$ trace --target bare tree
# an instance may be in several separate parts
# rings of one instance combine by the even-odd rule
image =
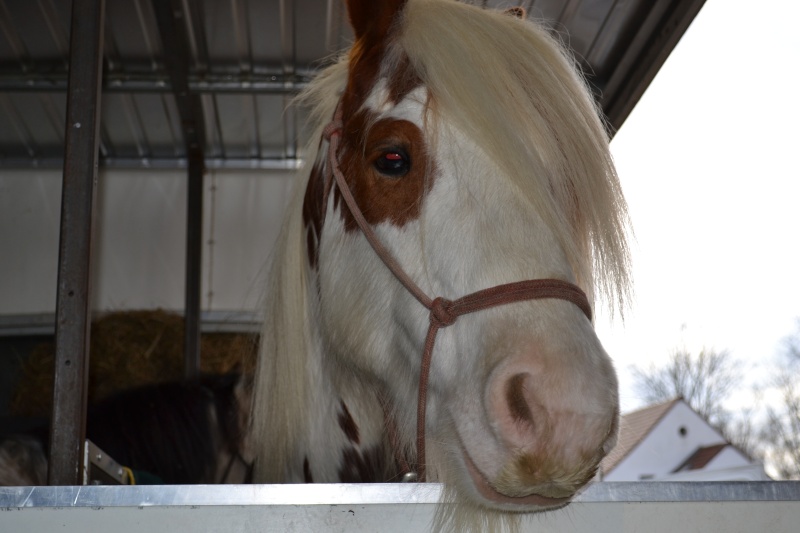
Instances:
[[[767,421],[761,433],[761,437],[767,452],[768,461],[780,478],[800,480],[800,320],[798,320],[795,333],[785,339],[784,350],[781,356],[772,385],[780,397],[775,406],[767,407]]]
[[[647,370],[632,367],[636,390],[642,399],[649,403],[663,402],[680,396],[695,410],[713,425],[725,433],[730,425],[732,418],[731,413],[723,407],[724,402],[742,381],[742,373],[740,364],[732,358],[728,351],[717,351],[703,348],[696,356],[685,349],[678,349],[673,352],[666,366],[658,367],[651,364]]]
[[[783,361],[791,370],[800,370],[800,318],[797,318],[795,325],[795,332],[784,339],[784,348],[782,356],[783,357]]]
[[[721,429],[727,440],[751,458],[759,461],[763,464],[765,461],[765,451],[762,439],[763,430],[760,421],[757,415],[755,407],[749,407],[735,414],[727,425]]]
[[[771,380],[756,386],[756,398],[763,397],[753,406],[735,414],[725,408],[724,403],[737,389],[743,378],[741,363],[732,359],[727,351],[701,350],[696,356],[685,349],[675,349],[666,365],[659,367],[652,365],[647,369],[632,368],[635,389],[642,399],[650,403],[664,402],[679,396],[714,426],[732,443],[751,457],[765,461],[771,468],[772,474],[782,479],[800,480],[800,319],[798,319],[795,332],[786,338]]]

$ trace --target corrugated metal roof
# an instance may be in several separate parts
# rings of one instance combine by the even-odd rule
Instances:
[[[177,44],[185,50],[188,89],[200,97],[206,165],[212,167],[277,168],[294,167],[299,156],[298,134],[303,120],[288,102],[326,59],[347,46],[351,38],[341,0],[106,0],[105,61],[100,138],[100,161],[105,166],[180,167],[187,165],[182,118],[173,90],[170,62],[178,51],[163,44],[171,38],[160,26],[156,7],[168,5],[185,37]],[[529,0],[520,2],[531,18],[541,19],[570,46],[590,80],[613,129],[618,129],[705,0]],[[71,1],[61,0],[0,0],[0,167],[60,166],[63,156]],[[478,1],[487,7],[507,7],[507,0]]]

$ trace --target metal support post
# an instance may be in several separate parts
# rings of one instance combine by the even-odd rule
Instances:
[[[192,20],[190,13],[186,13],[185,9],[192,4],[186,4],[178,0],[152,0],[162,42],[165,66],[169,74],[172,90],[180,118],[188,161],[187,223],[185,317],[185,377],[190,378],[199,374],[200,356],[200,317],[201,283],[203,186],[205,125],[200,97],[192,91],[189,85],[189,67],[191,60],[187,22]]]
[[[185,298],[185,376],[189,378],[196,377],[200,372],[200,329],[202,241],[203,207],[203,186],[204,170],[203,151],[196,149],[190,149],[188,156],[188,177],[186,245],[186,275]]]
[[[85,439],[90,327],[92,226],[94,216],[98,158],[98,142],[104,15],[104,0],[73,0],[71,27],[69,73],[62,197],[56,313],[56,349],[48,481],[50,485],[80,485],[83,462],[82,447]]]

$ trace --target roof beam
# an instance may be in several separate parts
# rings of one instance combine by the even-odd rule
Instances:
[[[296,6],[293,0],[280,0],[281,36],[281,51],[284,80],[290,80],[295,77],[296,61]],[[297,157],[297,144],[296,109],[291,103],[291,99],[285,96],[284,103],[283,125],[284,129],[284,158],[293,159]],[[291,94],[288,90],[291,86],[285,86],[285,95]]]
[[[685,32],[704,4],[706,0],[659,0],[652,3],[652,8],[618,62],[616,67],[601,88],[600,103],[608,119],[613,134],[621,127]]]
[[[190,43],[187,20],[190,14],[185,11],[182,0],[152,0],[163,48],[164,63],[168,72],[181,123],[181,127],[187,154],[188,172],[186,245],[186,277],[184,327],[185,373],[186,377],[193,377],[200,373],[200,331],[199,324],[201,293],[202,224],[205,126],[200,96],[192,91],[189,85]]]
[[[279,157],[206,157],[204,163],[205,169],[222,170],[232,170],[294,171],[302,167],[304,161],[301,157],[290,159]],[[188,169],[188,161],[187,157],[156,157],[150,158],[128,157],[102,157],[99,161],[99,167],[106,169]],[[0,157],[0,169],[61,169],[64,163],[63,158],[52,156],[30,157]]]
[[[220,74],[199,74],[193,73],[187,75],[188,90],[193,94],[234,94],[238,93],[253,94],[295,94],[303,90],[314,75],[312,71],[282,73],[263,73],[243,72]],[[109,72],[104,75],[103,92],[156,93],[174,93],[170,76],[166,72],[139,73]],[[15,92],[66,92],[68,81],[67,72],[46,72],[42,71],[9,75],[0,73],[0,93]]]

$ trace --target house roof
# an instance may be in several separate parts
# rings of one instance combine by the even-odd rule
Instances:
[[[644,408],[621,416],[620,425],[620,431],[617,444],[603,460],[600,467],[602,473],[606,474],[612,470],[635,449],[638,444],[647,436],[656,425],[672,408],[676,403],[685,401],[681,398],[677,398],[669,401]]]
[[[698,448],[684,463],[674,470],[674,472],[689,470],[698,470],[703,468],[726,447],[730,446],[727,442],[714,445],[708,446]]]

